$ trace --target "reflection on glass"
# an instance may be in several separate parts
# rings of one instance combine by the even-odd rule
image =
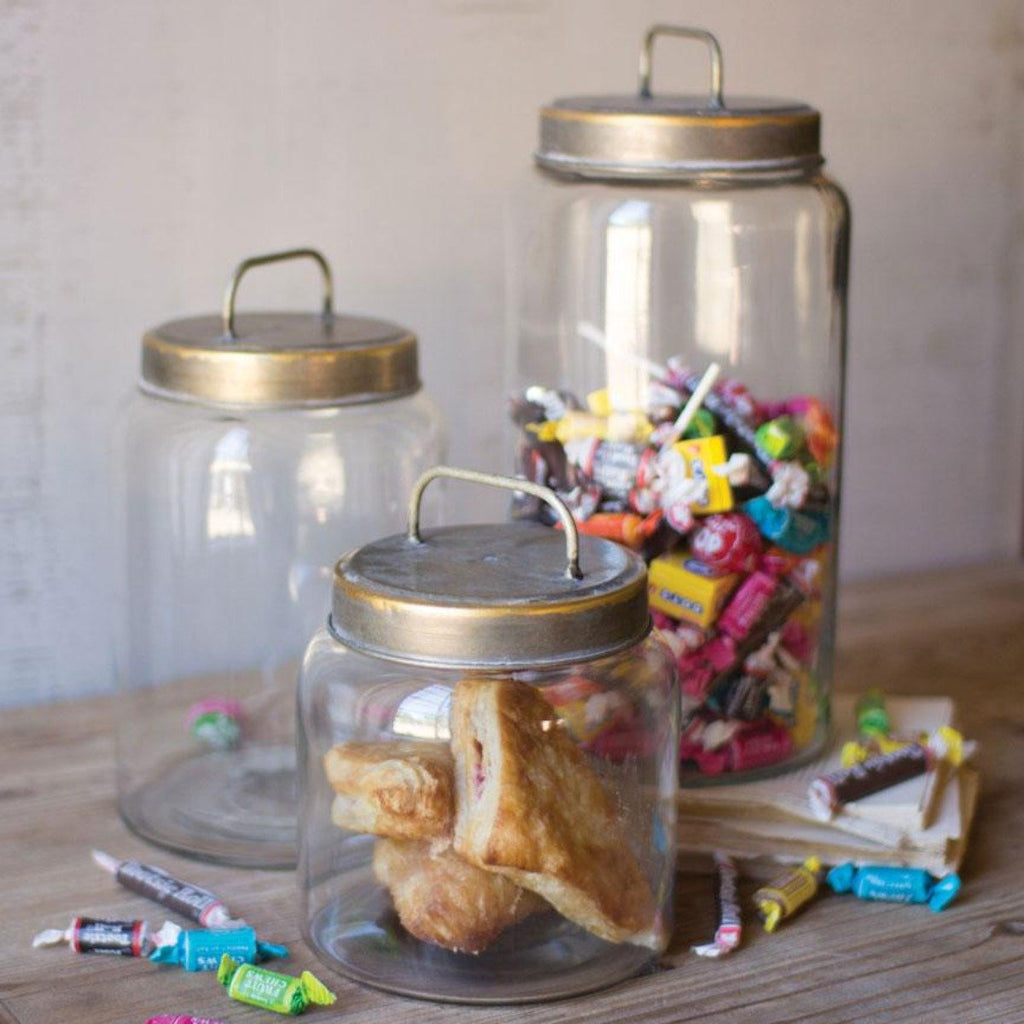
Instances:
[[[252,470],[249,454],[249,432],[244,426],[233,426],[216,443],[209,470],[209,492],[206,517],[206,535],[210,541],[252,537],[255,532],[250,498],[249,479]]]
[[[740,277],[733,234],[731,202],[714,199],[703,199],[693,203],[693,215],[697,224],[695,267],[696,280],[694,325],[697,345],[711,356],[734,364],[737,358],[740,338],[740,316],[741,310]]]
[[[609,217],[606,233],[605,292],[605,338],[606,374],[609,406],[613,412],[631,412],[646,405],[647,376],[644,361],[650,353],[651,325],[651,263],[652,249],[651,206],[648,202],[629,200],[620,205]]]

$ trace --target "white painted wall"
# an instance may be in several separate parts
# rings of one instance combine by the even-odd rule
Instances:
[[[215,310],[229,270],[244,255],[305,243],[322,247],[334,265],[341,308],[387,315],[419,330],[427,384],[449,411],[455,463],[487,467],[500,441],[502,199],[529,170],[538,106],[558,95],[631,90],[640,38],[653,21],[699,24],[717,32],[726,57],[726,92],[797,97],[822,110],[828,167],[849,191],[854,212],[843,570],[850,577],[1009,555],[1019,552],[1024,431],[1024,0],[727,0],[347,0],[0,0],[3,72],[0,381],[0,704],[73,695],[110,686],[105,610],[110,584],[107,440],[117,404],[132,386],[141,331],[174,316]],[[242,306],[302,308],[316,292],[306,268],[247,277]],[[704,68],[658,55],[657,85],[681,92],[704,88]]]

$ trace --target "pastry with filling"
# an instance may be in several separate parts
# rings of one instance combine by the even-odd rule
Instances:
[[[453,692],[451,726],[456,788],[455,850],[467,860],[543,897],[567,918],[607,941],[634,943],[660,949],[665,943],[655,924],[655,906],[650,887],[628,843],[610,795],[543,697],[531,686],[510,679],[462,679]]]
[[[477,954],[492,943],[502,931],[528,916],[546,908],[545,902],[534,893],[524,890],[504,876],[475,867],[460,857],[447,845],[418,841],[379,839],[374,846],[373,866],[376,877],[389,891],[403,927],[416,938],[456,952]]]
[[[336,745],[324,755],[324,770],[336,794],[331,811],[332,822],[343,829],[397,839],[432,839],[450,836],[454,817],[453,758],[448,744],[407,741],[349,742]]]

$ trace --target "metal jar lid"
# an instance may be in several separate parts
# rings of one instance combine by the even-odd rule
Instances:
[[[387,659],[421,665],[462,669],[516,669],[554,666],[589,660],[621,651],[643,640],[650,630],[645,563],[636,554],[608,540],[579,535],[570,510],[551,490],[522,480],[437,466],[420,477],[410,499],[408,533],[381,539],[347,554],[335,566],[331,630],[348,647]],[[421,533],[419,522],[421,497],[426,486],[438,476],[527,492],[545,500],[558,513],[563,531],[525,522],[449,527]]]
[[[298,249],[252,257],[239,264],[226,290],[221,313],[174,320],[148,331],[142,339],[141,389],[167,398],[236,406],[320,406],[386,400],[419,390],[417,339],[407,328],[386,321],[333,313],[332,273],[324,257],[315,249]],[[235,314],[235,299],[242,276],[253,267],[300,258],[314,259],[322,273],[325,291],[319,313],[278,312]]]
[[[599,96],[560,98],[540,111],[540,142],[534,160],[545,169],[593,178],[680,179],[706,173],[741,173],[811,169],[820,165],[820,113],[803,103],[784,100],[732,97],[727,104],[723,96],[721,50],[715,37],[705,30],[657,24],[647,32],[641,52],[638,95],[634,96]],[[711,82],[708,96],[651,95],[652,44],[657,36],[666,34],[704,41],[708,46],[711,62]]]

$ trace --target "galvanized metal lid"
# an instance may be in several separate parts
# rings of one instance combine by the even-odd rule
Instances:
[[[632,96],[583,96],[558,99],[540,111],[540,139],[535,161],[549,170],[593,178],[680,179],[706,173],[744,173],[811,169],[821,164],[819,112],[797,101],[740,97],[724,99],[721,49],[715,37],[704,30],[657,24],[647,32],[641,53],[638,95]],[[652,44],[657,36],[668,34],[706,42],[711,60],[711,85],[707,96],[653,96],[651,90]]]
[[[589,660],[623,650],[642,640],[650,630],[645,565],[637,555],[610,541],[578,534],[571,512],[551,490],[525,481],[438,466],[421,477],[410,500],[408,533],[375,541],[343,557],[335,566],[331,629],[343,644],[363,652],[401,662],[461,669],[508,669],[552,666]],[[419,529],[419,508],[424,488],[439,476],[532,493],[546,501],[560,516],[562,532],[536,523],[519,522],[443,528],[425,533]]]
[[[168,322],[144,334],[140,388],[164,397],[213,404],[252,406],[321,406],[387,400],[419,390],[417,337],[405,328],[387,321],[334,313],[330,267],[322,255],[314,249],[298,249],[252,257],[239,264],[225,293],[221,314],[192,317]],[[322,273],[325,288],[321,311],[314,313],[280,312],[235,315],[235,299],[242,276],[252,267],[299,258],[314,259]]]

